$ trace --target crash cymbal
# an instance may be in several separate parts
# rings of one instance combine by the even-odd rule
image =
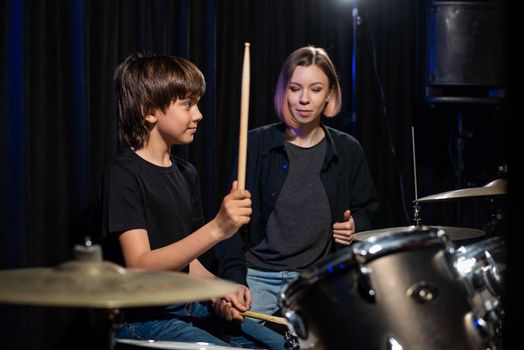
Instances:
[[[507,181],[503,179],[498,179],[489,183],[482,187],[469,188],[445,192],[417,199],[416,202],[424,202],[441,201],[457,199],[462,198],[481,197],[486,196],[486,197],[507,194]]]
[[[358,241],[362,241],[367,240],[372,237],[381,237],[397,233],[406,232],[434,230],[443,230],[451,240],[460,240],[473,238],[482,236],[486,233],[481,230],[477,229],[458,227],[436,226],[429,226],[421,225],[417,226],[411,225],[413,226],[397,227],[380,229],[358,232],[353,235],[354,239]]]
[[[7,270],[0,270],[0,303],[46,306],[101,308],[109,309],[131,307],[159,306],[192,301],[206,300],[232,293],[236,290],[236,285],[225,280],[192,277],[185,273],[131,269],[127,269],[107,261],[102,261],[100,247],[95,246],[87,248],[85,246],[76,259],[53,268],[26,268]]]

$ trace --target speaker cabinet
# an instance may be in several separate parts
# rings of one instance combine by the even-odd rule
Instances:
[[[504,96],[506,59],[505,26],[505,7],[501,1],[442,1],[430,0],[425,2],[425,29],[424,58],[424,81],[426,98],[442,97],[487,98],[499,98]]]

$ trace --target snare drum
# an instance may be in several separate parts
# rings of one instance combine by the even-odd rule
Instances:
[[[285,287],[281,293],[280,302],[289,326],[298,337],[301,349],[458,349],[476,349],[481,347],[481,339],[475,327],[477,319],[472,311],[465,285],[458,279],[453,267],[454,248],[443,231],[432,230],[397,232],[390,235],[381,235],[352,245],[319,262],[301,274],[299,278]]]
[[[183,350],[246,350],[246,348],[242,348],[230,347],[214,345],[207,343],[200,342],[194,343],[167,341],[144,340],[124,339],[115,339],[115,350],[128,350],[151,349],[160,349]]]

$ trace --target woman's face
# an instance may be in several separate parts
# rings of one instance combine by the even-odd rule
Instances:
[[[288,85],[287,96],[287,103],[292,119],[292,124],[299,126],[319,122],[321,114],[326,106],[326,100],[330,93],[328,76],[317,66],[313,65],[308,66],[297,66]]]

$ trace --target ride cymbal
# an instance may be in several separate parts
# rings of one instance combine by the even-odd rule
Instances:
[[[44,306],[103,308],[112,309],[116,308],[133,307],[159,306],[185,302],[205,300],[233,293],[238,287],[233,283],[218,279],[199,278],[191,276],[185,273],[131,269],[126,269],[116,264],[102,260],[98,247],[93,245],[91,252],[54,268],[27,268],[7,270],[0,270],[0,303],[18,304]]]
[[[421,225],[417,226],[413,225],[412,226],[396,227],[373,230],[359,232],[354,234],[353,236],[355,240],[360,241],[368,240],[370,238],[376,236],[378,237],[396,233],[418,231],[425,231],[433,229],[438,230],[443,230],[448,236],[452,240],[461,240],[473,238],[483,236],[485,233],[485,231],[477,229],[458,227],[436,226],[429,226]]]
[[[498,179],[489,183],[482,187],[476,187],[444,192],[442,193],[436,194],[421,198],[415,200],[415,202],[427,202],[442,201],[458,199],[462,198],[481,197],[486,197],[507,194],[507,181],[503,179]]]

